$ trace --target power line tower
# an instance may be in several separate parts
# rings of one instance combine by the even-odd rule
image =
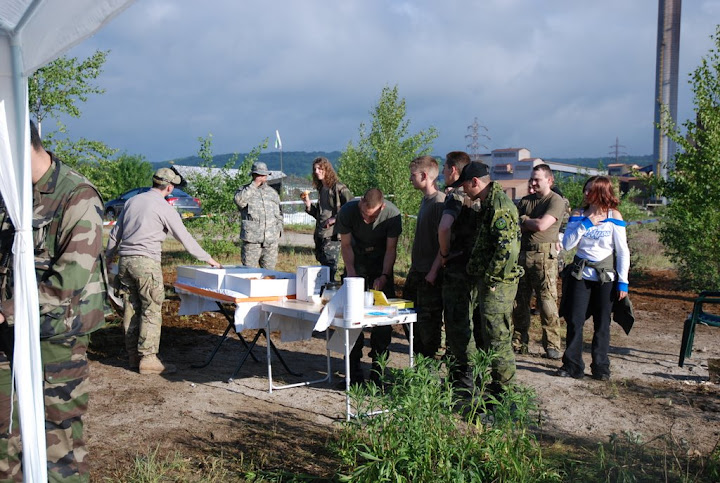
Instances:
[[[614,145],[608,146],[614,151],[610,151],[608,154],[615,157],[615,164],[619,163],[619,160],[620,156],[627,156],[627,153],[621,150],[621,148],[626,148],[626,146],[622,145],[619,144],[619,140],[616,136],[616,140]]]
[[[467,127],[469,134],[465,134],[465,139],[471,140],[467,147],[472,161],[480,161],[480,155],[479,151],[480,147],[484,147],[486,150],[490,148],[481,142],[481,139],[492,140],[486,133],[489,130],[484,125],[480,125],[476,116],[473,123]],[[485,132],[481,132],[482,129]]]

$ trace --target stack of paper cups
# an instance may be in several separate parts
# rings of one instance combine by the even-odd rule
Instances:
[[[344,279],[345,291],[345,297],[343,311],[343,317],[346,321],[355,322],[361,322],[364,317],[364,279],[361,277],[347,277]]]

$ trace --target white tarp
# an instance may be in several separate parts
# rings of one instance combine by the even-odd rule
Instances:
[[[134,0],[1,0],[0,5],[0,192],[17,231],[13,250],[14,256],[15,339],[14,366],[23,448],[23,467],[25,481],[38,482],[47,481],[44,424],[43,378],[39,348],[39,323],[37,287],[34,271],[32,228],[32,187],[29,156],[29,121],[27,91],[27,79],[35,70],[54,59],[98,30],[115,15],[131,4]]]

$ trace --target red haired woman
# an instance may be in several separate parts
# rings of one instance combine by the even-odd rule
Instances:
[[[328,159],[323,157],[316,157],[313,162],[313,183],[318,192],[318,199],[317,203],[311,203],[307,194],[301,196],[306,206],[306,212],[316,219],[316,226],[314,236],[316,258],[321,265],[328,266],[330,270],[330,280],[334,281],[337,268],[337,262],[340,250],[340,243],[334,229],[337,214],[342,206],[352,199],[352,194],[346,186],[338,181],[336,173]]]
[[[617,208],[619,202],[609,178],[600,176],[585,185],[584,209],[574,212],[568,222],[563,241],[564,250],[569,250],[577,246],[577,255],[569,268],[570,272],[564,279],[563,294],[563,312],[567,325],[566,350],[563,356],[563,366],[556,372],[559,377],[584,378],[583,345],[583,326],[589,316],[593,316],[594,330],[591,352],[592,356],[591,372],[594,379],[605,381],[610,379],[610,365],[609,356],[611,311],[615,294],[619,300],[627,296],[630,256],[626,235],[626,224]]]

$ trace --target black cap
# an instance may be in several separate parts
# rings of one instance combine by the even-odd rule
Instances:
[[[474,178],[480,178],[489,175],[489,168],[486,164],[479,162],[471,162],[464,167],[459,178],[453,183],[449,186],[455,188],[461,186],[465,181],[469,181]]]

